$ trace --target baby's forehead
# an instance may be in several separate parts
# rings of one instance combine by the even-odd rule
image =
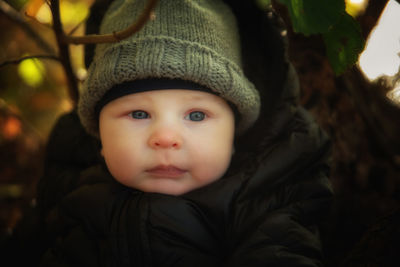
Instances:
[[[217,97],[223,99],[216,94],[211,92],[212,91],[196,90],[182,88],[176,89],[173,88],[169,89],[159,89],[155,88],[155,89],[138,93],[132,94],[132,95],[140,97],[152,96],[156,97],[160,96],[160,97],[168,95],[173,97],[180,98],[194,99],[194,100],[198,99],[198,100]]]
[[[153,104],[169,102],[172,104],[183,103],[211,103],[217,105],[227,105],[226,101],[221,97],[211,92],[199,90],[185,89],[163,89],[161,90],[155,89],[153,90],[136,93],[129,94],[122,96],[116,99],[122,100],[127,102],[146,103],[155,103]]]

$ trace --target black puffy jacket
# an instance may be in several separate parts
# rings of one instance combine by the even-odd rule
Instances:
[[[318,222],[328,211],[332,193],[327,175],[328,167],[326,163],[329,147],[329,141],[320,129],[303,109],[291,101],[296,98],[296,85],[291,80],[284,88],[280,103],[270,119],[270,124],[264,126],[264,137],[259,140],[257,152],[242,149],[238,151],[227,174],[221,179],[209,185],[180,196],[173,196],[151,193],[145,193],[116,184],[101,164],[82,171],[75,189],[63,197],[49,215],[48,228],[55,242],[43,257],[43,266],[321,266],[323,258],[321,245],[318,236]],[[289,70],[289,76],[295,74]]]

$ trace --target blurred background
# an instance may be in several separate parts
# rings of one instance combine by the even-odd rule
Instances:
[[[52,17],[49,5],[43,0],[12,0],[10,1],[1,1],[0,22],[1,33],[0,46],[0,232],[10,232],[21,217],[23,209],[28,205],[34,205],[35,187],[41,174],[45,146],[49,133],[57,118],[63,113],[70,111],[73,105],[68,95],[66,78],[60,62],[52,57],[58,52],[55,37],[51,27]],[[91,1],[69,1],[60,1],[61,19],[66,32],[75,31],[76,34],[83,34],[84,28],[84,22],[88,14]],[[83,65],[83,46],[70,46],[71,61],[77,77],[83,79],[86,71]]]
[[[288,25],[288,35],[290,42],[290,57],[299,74],[302,89],[301,104],[311,111],[327,133],[331,136],[333,144],[332,181],[338,196],[323,234],[326,250],[328,265],[334,266],[353,250],[372,226],[378,223],[380,219],[397,213],[400,201],[399,189],[400,183],[400,85],[399,81],[400,55],[400,5],[398,1],[364,0],[346,0],[346,9],[360,24],[364,37],[368,42],[355,68],[341,76],[335,75],[326,57],[322,39],[316,36],[306,37],[291,31],[289,18],[285,7],[273,0],[273,5]],[[47,139],[53,125],[61,114],[71,111],[73,104],[68,94],[67,80],[60,62],[54,57],[58,49],[52,27],[52,18],[49,6],[44,0],[0,0],[0,27],[1,31],[0,48],[0,225],[1,239],[10,234],[23,215],[24,210],[35,205],[35,187],[42,173],[44,153]],[[89,8],[94,0],[60,0],[61,18],[65,32],[80,35],[84,34],[85,20],[89,13]],[[85,77],[83,46],[70,45],[71,61],[76,77],[82,81]]]

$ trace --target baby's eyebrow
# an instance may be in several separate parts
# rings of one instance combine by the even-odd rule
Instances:
[[[139,104],[147,103],[151,103],[153,102],[153,98],[152,100],[151,96],[145,95],[139,95],[141,96],[135,95],[130,95],[132,96],[123,100],[123,103],[132,104],[132,103],[135,104],[141,103]]]
[[[204,100],[205,97],[204,96],[192,95],[190,96],[185,96],[185,100],[196,101]]]
[[[191,101],[200,101],[215,102],[215,99],[212,97],[205,95],[186,95],[188,96],[184,96],[184,100]]]

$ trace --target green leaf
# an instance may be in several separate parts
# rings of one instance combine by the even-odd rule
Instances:
[[[345,12],[345,4],[344,0],[277,0],[286,5],[289,11],[294,31],[306,35],[314,34],[323,33],[327,32],[332,26],[338,22],[340,18]]]
[[[265,9],[269,9],[268,8],[271,4],[271,0],[256,0],[256,5],[257,3],[258,7],[265,10]]]
[[[365,43],[363,37],[362,39],[361,30],[359,24],[349,14],[345,13],[341,18],[339,22],[330,29],[329,32],[323,34],[323,37],[327,51],[327,55],[332,67],[337,75],[341,74],[349,67],[356,63],[359,55],[364,48]]]

